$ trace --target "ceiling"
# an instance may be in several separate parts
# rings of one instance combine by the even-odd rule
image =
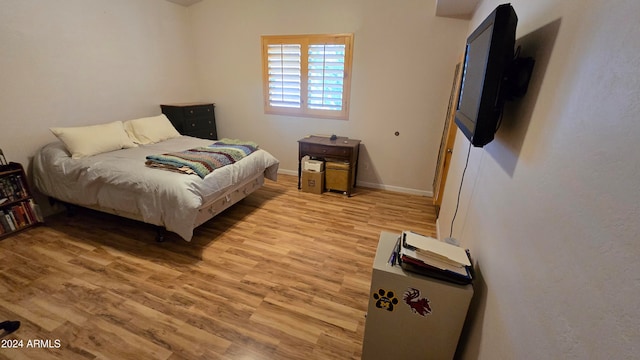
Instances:
[[[482,0],[437,0],[436,9],[436,16],[447,17],[470,20],[478,4]]]
[[[184,6],[189,6],[199,2],[203,0],[167,0],[167,1]]]
[[[477,5],[480,0],[437,0],[436,9],[436,16],[463,19],[470,19]],[[167,1],[187,7],[194,4],[203,1],[201,0],[165,0]]]

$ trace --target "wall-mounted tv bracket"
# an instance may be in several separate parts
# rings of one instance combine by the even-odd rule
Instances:
[[[514,100],[522,97],[526,94],[530,80],[535,61],[532,57],[520,57],[520,47],[518,47],[515,53],[514,59],[512,61],[509,65],[506,71],[503,85],[504,89],[504,98],[508,101]]]

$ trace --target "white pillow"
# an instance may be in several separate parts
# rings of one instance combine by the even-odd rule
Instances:
[[[138,119],[130,120],[124,122],[124,128],[127,133],[133,142],[140,144],[151,144],[171,138],[180,137],[181,135],[174,127],[164,113],[160,115],[152,117],[147,117]]]
[[[53,134],[59,138],[64,144],[74,159],[77,159],[119,149],[136,147],[137,145],[133,143],[124,130],[123,123],[119,121],[97,125],[78,127],[62,127],[50,128]]]

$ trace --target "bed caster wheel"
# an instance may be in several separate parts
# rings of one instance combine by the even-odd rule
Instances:
[[[164,235],[165,229],[162,227],[157,227],[156,242],[161,243],[165,241],[165,239]]]

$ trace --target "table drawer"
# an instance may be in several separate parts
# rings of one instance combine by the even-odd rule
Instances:
[[[194,118],[190,119],[185,119],[184,122],[184,131],[191,131],[205,129],[210,129],[214,127],[214,120],[210,118]]]
[[[184,108],[184,115],[185,119],[199,117],[208,116],[212,116],[214,107],[212,106],[214,105],[203,105],[201,106],[189,106]]]
[[[201,129],[203,130],[199,130],[187,131],[184,134],[184,135],[205,139],[217,140],[217,135],[215,129]]]
[[[305,144],[300,144],[300,149],[302,154],[312,154],[315,156],[332,156],[349,157],[351,154],[351,148],[339,147],[329,146],[314,144]]]

